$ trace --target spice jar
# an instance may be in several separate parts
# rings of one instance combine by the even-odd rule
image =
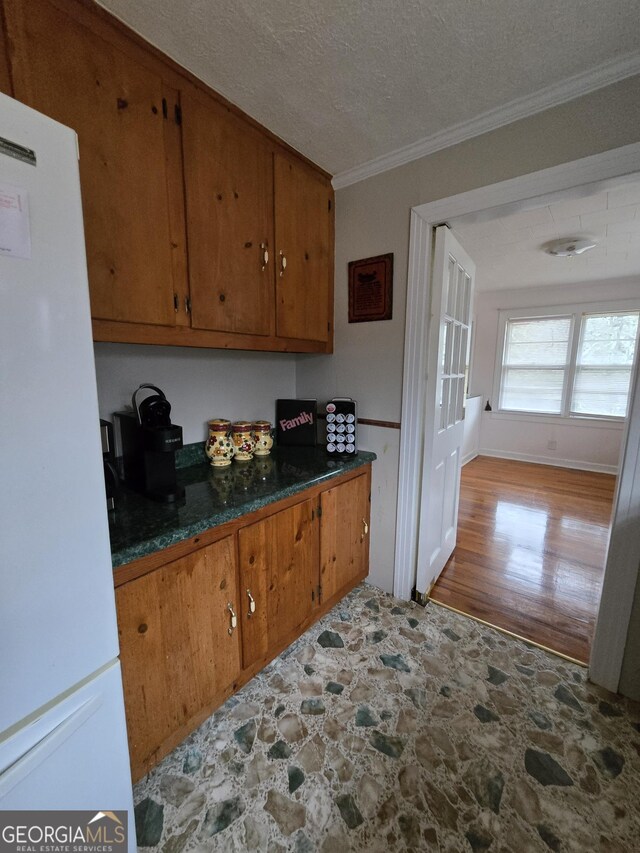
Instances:
[[[251,423],[246,421],[239,421],[232,424],[232,436],[234,447],[234,458],[238,461],[247,461],[252,459],[255,446],[255,441],[252,435],[251,428]]]
[[[230,432],[231,424],[229,420],[223,419],[213,419],[208,422],[209,435],[205,447],[205,452],[210,461],[211,465],[215,467],[225,467],[231,464],[234,453],[234,446]]]
[[[263,457],[269,455],[273,444],[273,440],[271,434],[271,423],[267,421],[262,420],[253,422],[252,427],[252,433],[255,443],[254,456]]]

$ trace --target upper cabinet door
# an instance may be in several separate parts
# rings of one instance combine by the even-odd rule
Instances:
[[[169,104],[169,119],[163,117],[163,99],[168,93],[159,76],[79,24],[44,0],[9,0],[3,4],[12,50],[12,70],[14,97],[76,130],[79,138],[80,166],[92,314],[94,318],[149,324],[176,325],[174,294],[185,290],[174,286],[174,271],[177,267],[172,250],[184,251],[183,237],[171,233],[175,209],[169,201],[169,188],[177,185],[168,168],[180,168],[180,162],[168,165],[169,132],[176,133],[179,152],[179,126],[170,131],[174,104]]]
[[[303,164],[276,153],[274,160],[276,250],[276,326],[278,336],[323,341],[330,341],[329,308],[332,297],[332,258],[330,248],[332,244],[332,190],[328,183]]]
[[[183,141],[192,322],[194,328],[260,335],[273,335],[275,331],[273,225],[273,186],[271,152],[265,140],[247,124],[212,99],[194,90],[184,89],[183,94]]]
[[[0,92],[11,96],[13,93],[13,89],[11,81],[10,66],[6,41],[6,35],[4,31],[0,31]]]

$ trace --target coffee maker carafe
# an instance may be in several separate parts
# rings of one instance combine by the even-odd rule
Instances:
[[[165,395],[157,386],[146,383],[139,386],[132,396],[132,410],[114,413],[114,421],[119,432],[120,448],[122,455],[124,480],[127,485],[154,500],[166,503],[172,502],[184,496],[184,488],[176,483],[175,452],[183,447],[182,427],[171,423],[171,406]],[[139,394],[144,388],[156,393],[139,401]]]

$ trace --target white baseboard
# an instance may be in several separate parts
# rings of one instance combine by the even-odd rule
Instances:
[[[479,455],[479,451],[473,450],[468,453],[463,457],[461,462],[461,466],[463,466],[474,459]]]
[[[535,456],[537,455],[518,453],[514,452],[481,448],[478,455],[499,458],[510,459],[537,464],[549,465],[559,467],[618,475],[618,466],[593,463],[579,460],[563,459],[555,457]]]

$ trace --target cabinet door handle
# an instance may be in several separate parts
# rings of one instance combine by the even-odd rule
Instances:
[[[287,266],[287,261],[286,257],[283,252],[284,251],[280,251],[279,256],[280,254],[280,272],[279,274],[281,278],[283,276]]]
[[[366,520],[363,517],[362,522],[362,531],[361,540],[362,542],[367,534],[368,534],[369,530],[369,526]]]
[[[264,271],[268,265],[269,259],[269,254],[268,249],[266,243],[261,243],[260,248],[262,252],[262,265],[261,270]]]
[[[249,601],[249,606],[248,614],[249,619],[256,610],[256,606],[254,598],[248,588],[246,591]]]
[[[229,611],[230,615],[230,625],[228,629],[229,636],[233,633],[233,631],[237,626],[237,617],[235,612],[231,603],[229,602],[227,606],[227,610]]]

